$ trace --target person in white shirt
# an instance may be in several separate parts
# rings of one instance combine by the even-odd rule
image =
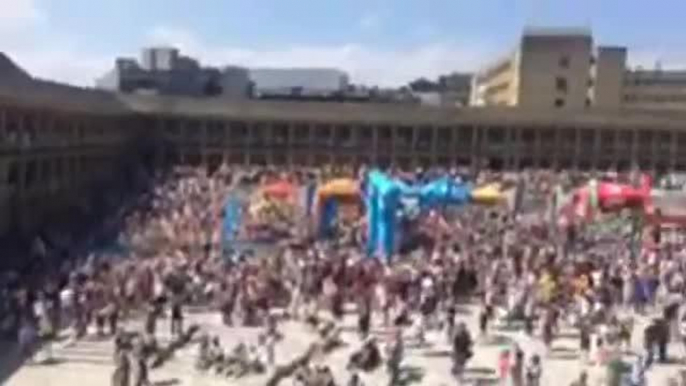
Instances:
[[[21,323],[19,330],[18,340],[19,344],[20,354],[30,362],[34,361],[33,360],[33,349],[36,342],[37,336],[37,332],[35,326],[28,320],[24,319]]]

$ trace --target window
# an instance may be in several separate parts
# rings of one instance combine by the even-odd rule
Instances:
[[[556,98],[554,102],[554,106],[557,108],[561,108],[565,106],[565,100],[561,98]]]
[[[565,56],[560,57],[559,62],[559,66],[566,69],[570,67],[570,57],[565,55]]]
[[[310,131],[308,126],[304,124],[298,124],[295,128],[295,134],[294,134],[296,142],[304,143],[308,141],[310,136]]]
[[[380,140],[386,141],[390,141],[392,138],[392,129],[387,126],[383,126],[379,128],[379,132],[378,136]]]
[[[565,93],[568,91],[568,83],[566,78],[562,77],[556,77],[555,82],[556,86],[556,90],[560,92]]]
[[[7,170],[8,170],[7,175],[7,184],[11,186],[18,184],[19,180],[19,167],[17,163],[13,162],[11,163],[10,163]]]
[[[337,145],[348,146],[353,146],[352,139],[352,129],[348,126],[336,126],[334,133],[335,141]]]
[[[289,127],[285,124],[275,124],[272,128],[272,136],[274,140],[277,144],[286,144],[289,139]]]

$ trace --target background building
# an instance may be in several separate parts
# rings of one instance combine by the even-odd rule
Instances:
[[[195,59],[180,55],[178,49],[165,47],[147,48],[142,51],[140,63],[130,58],[118,58],[115,63],[115,68],[96,81],[96,86],[102,89],[124,93],[135,93],[190,96],[212,96],[247,97],[249,92],[249,85],[248,70],[232,67],[221,70],[211,67],[202,67]]]
[[[479,71],[473,78],[470,102],[476,106],[515,106],[529,108],[567,108],[576,109],[594,107],[610,109],[625,108],[654,109],[686,109],[686,71],[663,70],[658,67],[654,70],[628,69],[628,48],[612,46],[594,46],[590,31],[579,29],[547,29],[525,29],[518,46],[511,54]]]
[[[308,96],[312,97],[317,96],[325,97],[343,93],[349,88],[349,78],[348,74],[338,69],[320,68],[257,68],[250,70],[250,79],[253,85],[253,96],[258,98],[276,96]]]
[[[686,110],[686,71],[670,71],[658,69],[650,70],[644,70],[640,69],[626,71],[624,79],[622,102],[624,106],[637,108],[650,109],[679,109]]]
[[[420,101],[420,103],[427,105],[451,107],[457,107],[466,106],[469,104],[472,82],[472,74],[466,73],[451,73],[451,74],[439,76],[436,81],[432,81],[425,78],[418,79],[409,83],[409,87],[412,92]]]
[[[530,108],[582,108],[590,104],[589,97],[590,76],[593,45],[591,33],[587,30],[575,29],[527,29],[521,38],[519,46],[513,53],[478,72],[474,79],[472,101],[474,105],[491,105],[518,106]]]

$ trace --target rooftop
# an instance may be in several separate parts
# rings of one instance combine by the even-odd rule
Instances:
[[[554,37],[577,36],[592,38],[592,32],[590,28],[580,27],[535,27],[531,26],[529,27],[525,27],[523,34],[524,37]]]
[[[81,88],[33,78],[18,77],[9,79],[0,78],[0,103],[38,109],[111,115],[140,114],[152,114],[162,116],[202,117],[224,119],[285,120],[306,122],[404,125],[402,124],[435,125],[475,124],[484,126],[493,125],[519,125],[569,127],[596,127],[602,125],[620,128],[653,128],[657,127],[686,129],[686,112],[679,111],[617,110],[532,110],[504,107],[472,108],[436,107],[386,103],[343,103],[236,100],[219,98],[201,98],[118,94],[87,88]]]

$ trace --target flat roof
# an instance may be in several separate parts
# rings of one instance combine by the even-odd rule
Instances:
[[[591,109],[581,110],[533,110],[514,107],[486,107],[482,108],[466,107],[462,108],[425,106],[410,104],[380,103],[276,101],[239,100],[220,98],[202,98],[117,94],[94,89],[74,87],[48,81],[32,79],[33,80],[3,80],[0,84],[0,104],[12,105],[35,109],[105,115],[127,115],[140,114],[197,118],[291,121],[351,124],[386,125],[423,125],[442,126],[463,124],[472,125],[497,125],[573,127],[588,127],[609,126],[617,128],[670,128],[686,130],[686,111],[655,111],[630,109],[610,110]]]
[[[166,116],[204,117],[222,119],[273,120],[331,123],[346,123],[378,125],[454,125],[458,124],[555,126],[560,128],[610,126],[618,128],[676,128],[686,130],[686,112],[674,111],[620,110],[602,110],[598,109],[578,110],[535,110],[512,107],[458,108],[400,104],[272,101],[208,99],[156,96],[127,96],[120,98],[133,112]]]
[[[553,37],[576,36],[580,36],[590,38],[592,37],[592,32],[590,28],[582,27],[543,27],[529,26],[524,28],[523,36],[528,37],[546,37],[548,36]]]

